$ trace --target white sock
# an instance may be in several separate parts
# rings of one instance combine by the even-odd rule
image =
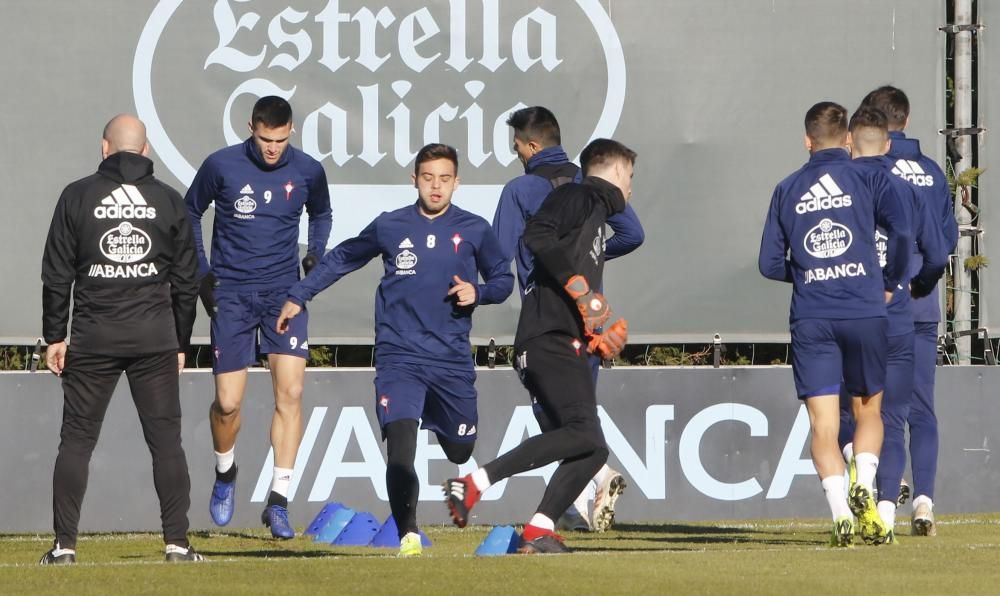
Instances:
[[[933,502],[928,496],[924,495],[920,495],[913,499],[912,505],[915,509],[918,506],[923,503],[927,505],[930,510],[933,511]]]
[[[226,453],[214,452],[217,460],[216,469],[219,473],[225,473],[233,466],[235,459],[235,445]]]
[[[846,499],[844,476],[836,475],[822,479],[821,483],[827,500],[830,507],[834,522],[840,517],[852,515]]]
[[[555,526],[553,520],[546,516],[540,513],[535,513],[529,522],[529,525],[546,530],[553,531]]]
[[[586,518],[589,518],[589,507],[588,505],[590,498],[589,484],[573,503],[572,507],[574,507],[580,515]]]
[[[184,555],[188,554],[190,548],[187,548],[172,544],[168,544],[165,548],[165,553],[168,554],[174,553]]]
[[[877,509],[882,520],[888,529],[892,530],[894,528],[895,522],[896,503],[892,501],[883,500],[878,502]]]
[[[481,492],[483,492],[488,489],[491,485],[487,472],[483,468],[479,468],[471,474],[472,480],[477,489]]]
[[[274,467],[273,472],[273,478],[270,490],[284,497],[288,494],[293,472],[293,469]]]
[[[61,548],[57,542],[52,551],[53,556],[56,557],[62,556],[67,554],[71,554],[75,555],[75,549],[67,549]]]
[[[871,453],[857,453],[854,458],[857,472],[857,483],[865,487],[871,493],[873,490],[873,486],[879,460],[877,456]]]
[[[849,442],[843,447],[842,452],[846,463],[849,463],[851,459],[854,455],[853,446],[853,442]]]

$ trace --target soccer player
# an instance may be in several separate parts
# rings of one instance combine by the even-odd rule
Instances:
[[[96,173],[66,186],[55,208],[42,259],[43,336],[48,345],[46,359],[49,370],[62,378],[64,401],[60,443],[53,476],[54,547],[39,560],[42,565],[75,563],[78,523],[89,476],[88,468],[112,394],[123,371],[127,377],[146,443],[152,456],[153,478],[160,507],[167,562],[202,561],[187,540],[190,479],[181,440],[179,380],[195,317],[197,299],[196,254],[190,225],[180,194],[154,177],[144,123],[125,113],[112,119],[103,129],[102,160]],[[66,343],[71,299],[73,320],[71,341]]]
[[[508,182],[503,188],[493,220],[493,226],[505,255],[516,261],[517,275],[522,301],[534,283],[534,256],[521,240],[527,220],[536,213],[552,189],[567,182],[581,182],[581,169],[571,162],[561,144],[561,131],[555,115],[544,106],[521,108],[511,114],[506,123],[514,130],[513,147],[524,167],[524,174]],[[557,522],[564,529],[603,532],[613,524],[616,503],[626,485],[622,474],[605,464]],[[609,260],[632,252],[644,242],[644,231],[634,210],[628,204],[624,211],[610,216],[607,222],[614,233],[606,242],[605,259]],[[552,426],[540,407],[535,401],[533,410],[542,431]],[[592,353],[590,363],[595,386],[601,360]],[[587,515],[589,497],[592,492],[594,496],[594,508],[591,516]]]
[[[894,292],[892,301],[888,305],[888,347],[886,381],[881,407],[884,435],[876,476],[878,491],[878,511],[889,532],[887,542],[895,542],[894,526],[897,503],[896,489],[900,484],[906,463],[905,426],[913,391],[914,369],[914,327],[911,295],[918,298],[925,296],[935,288],[947,265],[949,249],[938,218],[916,194],[915,186],[896,175],[888,175],[901,200],[900,207],[908,214],[915,241],[910,260],[909,283]],[[890,144],[887,117],[880,109],[862,105],[851,119],[851,152],[856,165],[882,170],[887,173],[898,170],[895,161],[885,156]],[[846,460],[851,462],[853,454],[852,438],[854,427],[849,404],[842,389],[840,440]],[[886,235],[880,229],[876,241],[881,265],[885,265]]]
[[[487,221],[452,204],[452,196],[458,185],[458,154],[453,147],[435,143],[423,147],[416,155],[412,180],[419,194],[416,204],[379,215],[357,237],[344,241],[328,253],[307,277],[292,287],[277,322],[278,333],[286,333],[303,309],[306,302],[344,276],[360,268],[376,257],[381,257],[385,272],[375,295],[375,409],[387,448],[386,482],[392,514],[399,530],[401,556],[420,556],[422,549],[416,518],[419,485],[414,465],[419,425],[434,432],[448,460],[459,465],[470,459],[478,433],[477,397],[470,335],[473,310],[479,305],[500,304],[513,292],[513,275]]]
[[[766,278],[794,284],[789,314],[796,395],[805,402],[811,422],[811,453],[834,520],[831,546],[851,546],[854,530],[852,512],[857,515],[862,537],[867,543],[883,543],[887,530],[879,517],[872,494],[883,429],[879,409],[885,378],[886,356],[886,304],[905,275],[911,234],[897,197],[883,172],[853,165],[847,152],[848,126],[846,109],[832,102],[820,102],[809,109],[805,118],[805,145],[811,156],[808,162],[776,186],[767,215],[759,255],[759,269]],[[852,408],[857,425],[854,441],[858,471],[857,482],[850,487],[850,505],[844,491],[844,465],[838,445],[840,384],[852,395]],[[887,232],[887,266],[880,269],[875,247],[876,220]]]
[[[605,297],[592,289],[601,287],[604,260],[605,224],[608,217],[624,210],[630,194],[636,153],[615,140],[599,139],[592,141],[581,154],[584,181],[558,186],[526,225],[522,240],[534,256],[533,287],[524,297],[515,340],[516,367],[524,385],[550,423],[545,430],[467,476],[447,480],[444,485],[446,501],[455,524],[463,528],[482,493],[494,483],[514,475],[560,461],[531,520],[524,529],[519,553],[556,553],[569,551],[555,531],[555,522],[607,460],[608,451],[597,413],[595,388],[588,354],[593,352],[606,359],[616,356],[627,341],[627,324],[623,318],[601,331],[611,312]]]
[[[915,333],[913,395],[906,418],[910,435],[909,444],[914,498],[911,522],[912,534],[934,536],[936,531],[933,513],[933,503],[938,451],[938,428],[934,404],[937,335],[940,313],[938,289],[935,284],[926,296],[920,297],[916,293],[912,305]],[[924,207],[938,224],[945,241],[945,248],[949,253],[954,251],[959,236],[951,194],[946,176],[935,162],[921,152],[919,141],[906,137],[904,131],[909,122],[910,106],[906,93],[896,87],[884,86],[870,92],[861,103],[876,108],[887,114],[891,144],[887,155],[893,163],[892,173],[910,184]]]
[[[209,507],[213,521],[221,527],[229,523],[234,512],[236,479],[235,444],[241,421],[240,408],[245,393],[248,367],[257,360],[259,332],[259,352],[267,355],[274,388],[275,406],[270,435],[274,456],[273,480],[262,520],[275,538],[292,539],[295,531],[289,523],[287,495],[302,434],[301,405],[306,361],[308,357],[307,314],[297,318],[283,337],[275,333],[275,323],[289,288],[299,279],[298,229],[303,207],[309,215],[307,256],[301,261],[306,273],[322,255],[332,227],[330,199],[323,165],[290,145],[293,123],[291,106],[281,97],[265,96],[255,103],[249,125],[251,136],[244,142],[213,153],[202,164],[186,196],[199,256],[202,300],[210,315],[216,393],[209,415],[216,460],[216,476]],[[211,266],[206,258],[201,231],[201,215],[215,202]]]

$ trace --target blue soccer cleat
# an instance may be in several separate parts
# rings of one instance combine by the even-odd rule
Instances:
[[[294,529],[290,525],[288,518],[288,512],[287,508],[277,505],[270,505],[263,510],[261,518],[263,524],[271,529],[272,537],[280,539],[292,539],[295,535]]]
[[[225,482],[216,478],[213,487],[209,508],[211,517],[216,525],[221,526],[226,526],[231,520],[233,516],[235,508],[235,492],[236,484],[234,473],[233,482]]]

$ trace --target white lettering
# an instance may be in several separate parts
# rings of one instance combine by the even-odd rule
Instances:
[[[782,499],[788,495],[792,482],[797,475],[816,475],[814,464],[810,458],[804,459],[800,458],[810,434],[810,424],[806,406],[802,404],[799,409],[796,418],[790,431],[766,496],[767,499]]]
[[[246,29],[251,32],[261,17],[257,13],[249,12],[243,15],[237,20],[227,0],[217,0],[213,12],[213,17],[219,37],[219,44],[208,56],[203,68],[207,69],[209,65],[216,64],[237,72],[248,72],[257,68],[263,63],[267,50],[265,45],[257,55],[250,55],[229,47],[240,29]],[[244,4],[250,0],[233,0]]]
[[[747,405],[734,403],[724,403],[711,406],[701,411],[692,418],[685,427],[681,435],[679,445],[679,455],[681,467],[693,487],[709,497],[724,501],[733,501],[747,499],[760,493],[764,490],[754,477],[738,483],[728,483],[717,480],[708,473],[701,460],[700,451],[702,437],[709,428],[719,422],[730,420],[745,422],[750,429],[750,437],[768,436],[768,420],[762,411]]]
[[[322,24],[323,44],[323,51],[319,63],[327,67],[331,72],[335,72],[350,60],[340,55],[340,46],[339,42],[340,24],[350,22],[350,13],[341,13],[339,7],[339,0],[330,0],[325,8],[315,16],[315,20]],[[362,38],[361,45],[362,49],[370,44],[374,48],[374,40],[368,41]],[[362,35],[366,31],[362,27]]]
[[[379,25],[385,30],[395,21],[395,17],[388,8],[384,6],[375,16],[368,7],[363,7],[354,16],[352,20],[359,23],[361,31],[359,53],[357,62],[372,72],[377,71],[380,66],[388,60],[391,54],[380,56],[376,53],[375,39],[376,35],[376,29]]]
[[[351,406],[342,408],[312,489],[308,501],[328,501],[336,481],[341,478],[368,478],[378,498],[385,502],[388,498],[384,481],[385,465],[372,426],[365,413],[365,408],[358,406]],[[362,462],[345,462],[344,459],[351,436],[355,437],[361,452]]]
[[[641,491],[650,499],[665,499],[667,494],[667,467],[665,455],[667,443],[665,422],[674,420],[674,405],[655,404],[647,407],[645,415],[645,464],[607,413],[603,406],[598,406],[598,412],[609,450],[616,455],[622,466]]]
[[[136,263],[138,264],[121,265],[99,264],[92,264],[88,272],[88,276],[92,278],[123,279],[143,278],[156,276],[159,273],[154,263]]]
[[[282,20],[295,24],[300,23],[308,16],[308,12],[300,12],[288,7],[272,19],[268,28],[268,36],[275,48],[280,48],[284,45],[291,44],[295,46],[297,53],[295,57],[287,53],[280,53],[273,58],[267,66],[272,67],[280,67],[292,71],[306,60],[312,52],[312,41],[307,32],[301,29],[293,34],[286,33],[282,27]]]
[[[441,53],[436,53],[432,56],[426,58],[421,56],[417,51],[417,46],[439,33],[440,29],[427,8],[424,7],[406,16],[401,23],[398,35],[400,58],[408,67],[418,73],[422,71],[439,57]],[[416,30],[418,24],[422,33],[417,37]]]
[[[511,48],[515,65],[524,73],[535,64],[541,62],[543,67],[550,72],[556,68],[563,61],[556,56],[557,38],[557,21],[555,16],[539,7],[532,12],[518,20],[514,27]],[[538,58],[531,58],[529,49],[528,28],[531,21],[538,25],[540,33],[539,45],[540,49]]]
[[[831,267],[806,270],[804,283],[807,284],[817,281],[826,281],[838,279],[844,277],[856,277],[868,275],[862,263],[846,263]]]

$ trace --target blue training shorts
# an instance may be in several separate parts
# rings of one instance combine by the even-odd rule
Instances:
[[[825,395],[840,395],[841,382],[851,396],[871,396],[883,390],[885,382],[888,340],[886,334],[888,321],[884,316],[864,319],[800,319],[791,324],[792,363],[796,389],[799,399]]]
[[[374,383],[376,391],[376,413],[383,432],[386,425],[394,421],[410,419],[421,421],[421,427],[430,430],[452,442],[468,442],[476,440],[478,419],[477,404],[477,393],[474,385],[476,376],[473,370],[459,370],[433,366],[398,363],[377,365]]]
[[[287,289],[242,292],[217,289],[214,294],[218,310],[211,322],[211,338],[213,349],[213,373],[217,374],[241,370],[255,363],[258,357],[258,342],[260,354],[284,354],[308,359],[308,313],[304,307],[300,314],[289,321],[288,331],[282,335],[276,332],[276,320],[287,297]]]

